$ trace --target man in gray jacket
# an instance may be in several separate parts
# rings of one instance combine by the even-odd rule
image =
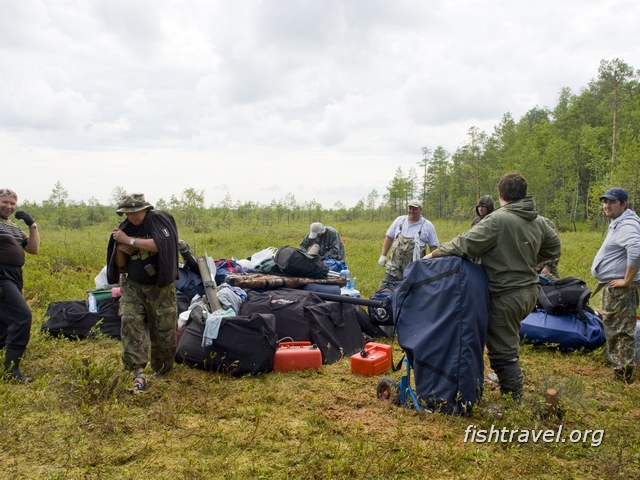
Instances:
[[[611,188],[600,199],[603,203],[603,211],[610,221],[608,233],[593,262],[591,272],[603,290],[602,311],[609,360],[614,368],[614,379],[631,384],[634,366],[637,364],[634,334],[636,323],[636,314],[639,303],[640,279],[640,217],[634,212],[628,209],[628,194],[623,188]]]
[[[313,252],[317,254],[324,259],[329,257],[339,261],[344,261],[346,256],[344,244],[338,231],[332,227],[324,225],[319,222],[313,222],[310,227],[310,232],[305,237],[300,244],[300,249],[305,252],[315,245],[317,245],[317,251]]]

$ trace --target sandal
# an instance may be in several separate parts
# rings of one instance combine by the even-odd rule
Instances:
[[[132,386],[131,391],[134,395],[135,394],[143,393],[147,386],[147,381],[141,372],[140,374],[136,375],[133,380],[133,388]]]

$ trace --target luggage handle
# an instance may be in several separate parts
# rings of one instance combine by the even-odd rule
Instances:
[[[294,341],[292,337],[288,336],[278,340],[278,348],[282,347],[286,348],[297,347],[309,347],[318,348],[309,341]]]
[[[278,344],[278,348],[286,348],[305,347],[312,347],[312,343],[308,341],[299,341],[297,342],[281,342]]]

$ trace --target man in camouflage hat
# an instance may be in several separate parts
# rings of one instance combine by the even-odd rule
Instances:
[[[31,382],[32,378],[22,374],[19,368],[23,356],[30,338],[30,331],[32,319],[32,313],[22,294],[23,283],[22,268],[25,262],[25,253],[38,254],[40,240],[36,223],[30,215],[23,211],[15,211],[15,218],[23,220],[30,231],[28,236],[22,231],[20,227],[9,219],[16,209],[18,198],[16,193],[9,189],[0,189],[0,348],[5,348],[5,356],[4,369],[6,375],[13,380],[21,382]]]
[[[610,221],[607,235],[593,262],[591,270],[603,292],[602,303],[602,313],[606,339],[608,358],[614,369],[614,379],[631,384],[634,367],[637,363],[634,334],[636,325],[636,313],[639,305],[640,289],[640,217],[628,207],[628,194],[623,188],[611,188],[600,199],[603,203],[603,211]]]
[[[148,362],[147,348],[150,340],[150,364],[156,376],[170,371],[174,361],[176,342],[177,312],[176,293],[173,282],[178,277],[178,231],[173,217],[167,212],[154,210],[152,205],[146,201],[143,194],[124,194],[116,211],[120,215],[125,215],[126,219],[113,231],[109,241],[107,259],[107,274],[109,283],[117,283],[120,274],[127,274],[121,286],[122,296],[120,300],[119,314],[122,322],[121,333],[123,348],[123,364],[133,375],[133,392],[138,393],[146,388],[147,381],[142,373]]]

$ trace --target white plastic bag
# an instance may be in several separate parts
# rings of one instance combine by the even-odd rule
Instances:
[[[109,283],[107,277],[107,266],[105,265],[101,271],[94,279],[96,289],[102,289],[106,287]]]
[[[278,249],[272,246],[255,253],[251,257],[251,262],[253,269],[264,260],[269,258],[273,258]]]

